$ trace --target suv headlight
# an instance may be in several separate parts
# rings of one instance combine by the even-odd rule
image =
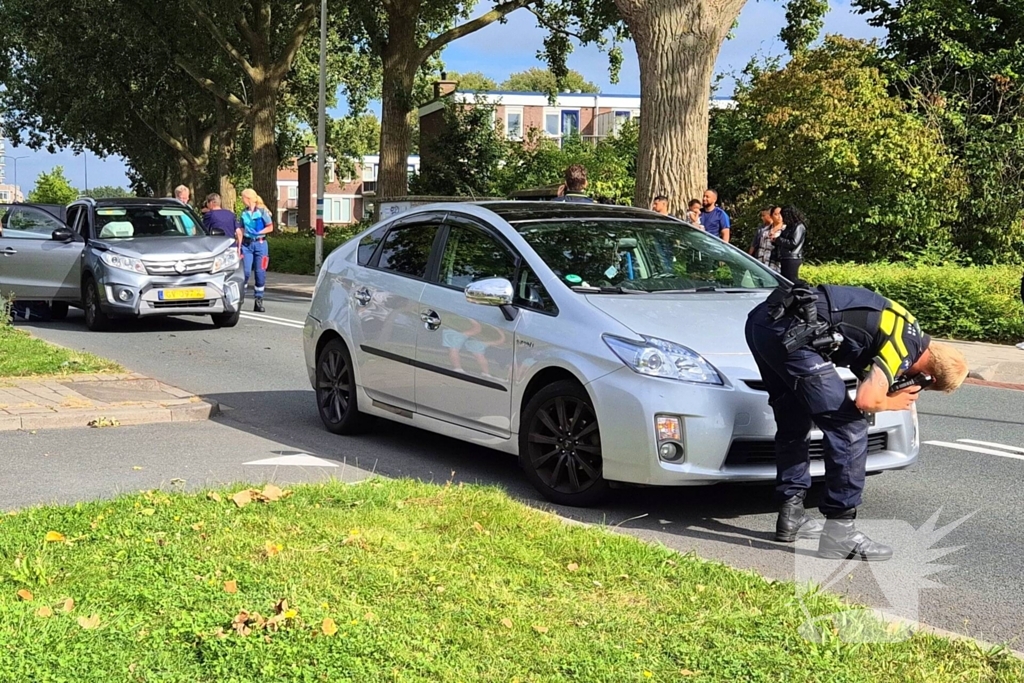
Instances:
[[[688,348],[665,340],[643,336],[643,343],[608,335],[603,335],[603,339],[608,346],[626,365],[639,374],[701,384],[723,385],[723,380],[716,370],[702,356]]]
[[[109,251],[104,251],[100,257],[102,262],[111,267],[146,275],[147,271],[142,261],[138,259],[125,256]]]
[[[232,270],[236,268],[240,262],[241,258],[236,247],[232,246],[217,256],[214,260],[211,273],[216,273],[227,270]]]

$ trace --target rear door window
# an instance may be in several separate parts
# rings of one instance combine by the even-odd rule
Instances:
[[[426,276],[432,250],[439,224],[434,222],[422,223],[417,222],[394,227],[388,233],[382,246],[378,262],[378,268],[388,271],[421,279]]]
[[[369,264],[379,244],[388,230],[390,226],[384,226],[367,234],[360,240],[357,251],[357,261],[359,265],[364,266]]]

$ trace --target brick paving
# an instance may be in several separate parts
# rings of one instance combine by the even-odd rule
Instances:
[[[182,390],[136,373],[106,373],[102,374],[36,378],[0,378],[0,431],[80,427],[90,426],[90,423],[115,421],[121,425],[205,420],[218,412],[219,406]]]

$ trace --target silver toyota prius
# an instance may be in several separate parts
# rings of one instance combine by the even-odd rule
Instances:
[[[578,506],[596,505],[614,485],[703,485],[724,482],[774,481],[774,422],[761,378],[743,337],[746,315],[776,285],[778,276],[741,251],[678,220],[633,208],[549,202],[499,202],[424,206],[379,223],[335,250],[323,264],[304,331],[305,359],[321,419],[328,430],[341,434],[361,433],[377,416],[517,455],[528,478],[551,502]],[[915,462],[919,448],[916,412],[889,412],[877,414],[869,434],[868,472],[903,468]],[[811,432],[812,477],[824,476],[822,434]],[[843,369],[851,393],[857,388],[854,375]]]

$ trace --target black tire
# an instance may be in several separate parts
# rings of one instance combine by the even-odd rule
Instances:
[[[240,309],[232,313],[211,314],[211,318],[215,328],[228,328],[235,327],[238,323],[240,319]]]
[[[92,331],[105,331],[110,329],[111,325],[111,320],[102,310],[100,303],[100,297],[97,284],[93,278],[89,277],[83,281],[83,289],[85,320],[88,329]]]
[[[556,504],[580,507],[596,506],[608,496],[611,488],[602,475],[601,441],[597,417],[591,400],[585,389],[576,381],[563,380],[544,387],[528,403],[524,411],[519,436],[520,460],[527,477],[543,496]]]
[[[50,315],[52,320],[58,321],[66,319],[69,311],[69,303],[65,302],[59,302],[55,301],[50,303]]]
[[[320,351],[316,360],[316,386],[315,390],[319,415],[326,429],[334,434],[349,435],[364,433],[372,426],[373,418],[358,411],[356,386],[351,357],[345,344],[340,339],[336,338],[328,342]]]

